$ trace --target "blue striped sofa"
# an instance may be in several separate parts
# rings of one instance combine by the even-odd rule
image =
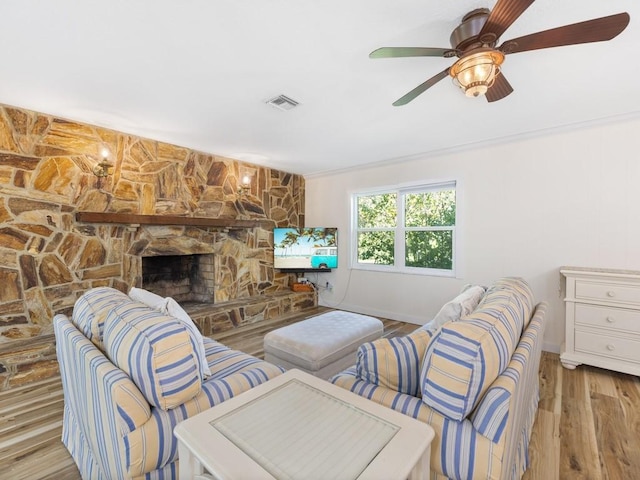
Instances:
[[[337,385],[431,425],[436,433],[431,449],[431,479],[520,479],[529,465],[528,447],[539,398],[538,373],[547,305],[543,302],[535,305],[531,290],[525,281],[519,278],[503,278],[490,286],[476,308],[456,321],[448,321],[438,328],[425,325],[407,336],[364,343],[358,350],[356,365],[333,377],[331,381]]]
[[[173,435],[173,429],[177,423],[270,379],[282,373],[280,368],[207,338],[194,339],[193,333],[175,318],[136,301],[114,289],[102,287],[89,290],[76,301],[71,319],[64,315],[55,315],[54,322],[57,354],[61,373],[65,401],[62,440],[74,459],[84,479],[174,479],[178,477],[177,441]]]

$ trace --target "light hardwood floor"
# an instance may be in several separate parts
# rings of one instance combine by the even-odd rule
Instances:
[[[640,479],[640,378],[581,365],[573,371],[562,369],[557,354],[543,353],[540,370],[541,397],[530,448],[531,467],[524,476],[524,480],[589,479],[595,480]],[[80,476],[71,458],[60,441],[63,401],[59,377],[8,392],[0,392],[0,479],[20,480],[24,479],[79,480]],[[262,341],[264,333],[325,310],[321,307],[316,310],[285,318],[243,327],[216,335],[216,339],[231,347],[259,357],[263,356]],[[415,325],[385,320],[385,336],[403,335],[415,329]]]

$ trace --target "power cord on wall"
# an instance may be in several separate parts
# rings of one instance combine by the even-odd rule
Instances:
[[[318,274],[319,273],[315,272],[315,282],[311,282],[314,287],[318,293],[319,298],[321,297],[327,306],[331,308],[338,308],[344,301],[350,287],[351,277],[353,269],[349,269],[349,273],[346,286],[343,294],[341,299],[337,303],[333,304],[322,294],[328,291],[333,291],[333,285],[330,289],[325,286],[321,286],[318,280]],[[328,282],[326,282],[325,285],[327,284],[332,285]]]

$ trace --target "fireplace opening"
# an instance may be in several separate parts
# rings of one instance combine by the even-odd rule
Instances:
[[[194,254],[192,255],[179,255],[142,257],[142,288],[148,290],[164,297],[172,297],[179,302],[191,302],[214,303],[214,263],[213,254]]]

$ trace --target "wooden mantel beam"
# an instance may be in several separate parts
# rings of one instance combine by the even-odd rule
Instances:
[[[272,222],[268,220],[251,220],[225,219],[201,217],[191,217],[171,215],[147,215],[116,213],[101,212],[76,212],[76,221],[80,222],[95,223],[110,223],[136,225],[160,225],[165,226],[169,225],[188,226],[214,227],[231,229],[236,228],[253,228]]]

